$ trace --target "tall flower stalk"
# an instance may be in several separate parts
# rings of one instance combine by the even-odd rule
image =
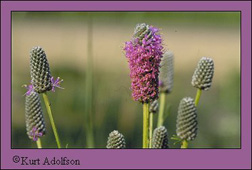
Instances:
[[[134,32],[133,39],[125,43],[125,47],[124,49],[126,53],[126,57],[128,60],[130,71],[131,84],[132,96],[135,101],[140,101],[143,105],[143,148],[148,148],[149,122],[149,103],[153,101],[158,98],[158,86],[159,78],[158,80],[159,68],[160,64],[163,53],[162,51],[163,49],[161,36],[158,33],[158,29],[152,26],[143,23],[137,25]]]
[[[60,87],[59,85],[61,81],[60,82],[59,77],[55,82],[51,75],[48,61],[47,60],[46,55],[44,51],[41,47],[35,47],[31,50],[30,55],[31,81],[31,85],[27,87],[29,88],[27,93],[25,94],[28,95],[32,92],[34,91],[40,94],[42,94],[47,111],[52,127],[57,145],[58,148],[61,148],[60,140],[58,134],[56,126],[53,117],[48,97],[46,93],[48,91],[54,90],[55,87]]]
[[[208,90],[211,86],[214,73],[214,63],[212,59],[211,58],[203,57],[202,57],[198,63],[198,64],[192,77],[192,81],[191,83],[196,89],[197,87],[197,91],[195,99],[195,106],[197,106],[199,102],[200,97],[202,92],[202,90]]]
[[[36,142],[38,148],[41,149],[42,147],[42,146],[41,142],[40,137]]]
[[[161,61],[160,66],[159,84],[160,92],[160,105],[158,117],[157,127],[159,127],[163,125],[164,119],[164,114],[166,103],[166,96],[172,91],[173,85],[173,76],[174,72],[173,65],[173,60],[174,56],[172,52],[170,51],[166,51],[168,52],[165,52]]]
[[[157,99],[155,100],[154,101],[150,103],[149,114],[150,112],[149,125],[149,148],[153,147],[152,146],[153,130],[153,116],[156,112],[157,114],[158,108],[158,101]]]
[[[85,123],[86,135],[87,135],[86,139],[87,147],[89,148],[93,148],[94,146],[93,126],[93,114],[94,114],[92,109],[93,101],[92,94],[93,96],[93,55],[92,51],[93,45],[93,36],[92,38],[93,33],[92,20],[91,14],[88,14],[88,24],[87,49],[87,57],[86,76],[86,90],[85,111],[85,118],[86,122]]]
[[[61,145],[59,137],[55,123],[52,113],[49,100],[46,93],[41,94],[43,95],[43,97],[47,111],[51,124],[54,134],[55,138],[58,148],[61,148]]]
[[[149,135],[148,137],[149,133],[149,104],[147,103],[143,103],[143,148],[148,148],[149,144],[148,146],[149,142]]]

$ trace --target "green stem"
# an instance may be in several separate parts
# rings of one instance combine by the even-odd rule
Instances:
[[[152,139],[153,125],[153,114],[154,113],[150,112],[149,123],[149,148],[153,147],[152,146]]]
[[[183,140],[182,143],[181,148],[185,149],[188,148],[188,141],[187,140]]]
[[[49,101],[46,93],[42,93],[44,101],[46,106],[47,112],[49,116],[49,117],[52,127],[56,141],[58,148],[61,148],[61,146],[59,138],[56,127],[54,121],[51,110],[50,103]]]
[[[38,148],[41,149],[42,147],[40,138],[38,138],[38,140],[36,142]]]
[[[149,105],[148,103],[144,103],[143,106],[143,148],[148,148],[148,136],[149,124],[148,126],[149,122]]]
[[[161,91],[160,98],[160,104],[158,118],[157,127],[159,127],[163,125],[164,117],[164,111],[165,105],[166,93],[162,92]]]
[[[87,32],[88,30],[87,39],[87,56],[86,75],[86,93],[85,112],[86,118],[85,116],[86,122],[85,121],[86,131],[86,136],[87,147],[89,148],[93,148],[94,146],[93,127],[93,109],[92,111],[93,101],[92,96],[93,88],[92,90],[93,84],[92,86],[93,80],[93,49],[92,51],[93,45],[93,36],[92,38],[93,33],[92,16],[90,15],[93,15],[89,13],[88,16],[88,25]]]
[[[200,89],[198,89],[197,92],[195,100],[195,106],[197,106],[198,105],[201,94],[202,90]]]

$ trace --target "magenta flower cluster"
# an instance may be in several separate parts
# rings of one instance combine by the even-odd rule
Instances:
[[[161,60],[163,53],[162,39],[158,32],[160,30],[154,27],[150,26],[148,28],[150,33],[146,33],[142,40],[138,38],[136,38],[130,41],[125,43],[125,47],[124,49],[126,53],[126,57],[127,57],[130,69],[131,87],[132,92],[132,96],[135,101],[139,101],[143,103],[147,103],[154,100],[158,98],[158,87],[159,79],[158,81],[159,69]],[[151,32],[151,36],[149,35]]]

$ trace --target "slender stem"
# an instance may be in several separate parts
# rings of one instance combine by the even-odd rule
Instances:
[[[87,57],[86,76],[86,91],[85,114],[86,118],[85,116],[86,121],[85,124],[86,128],[86,132],[87,138],[86,136],[87,147],[89,148],[93,148],[94,146],[93,127],[93,112],[92,108],[93,102],[92,96],[93,88],[92,90],[93,84],[92,86],[93,80],[93,37],[93,33],[92,16],[90,15],[93,15],[89,13],[88,16],[88,25],[87,32],[88,30],[87,39]]]
[[[40,138],[38,138],[38,140],[36,142],[38,148],[41,149],[42,147]]]
[[[149,148],[153,147],[152,146],[152,139],[153,125],[153,114],[154,113],[150,112],[149,123]]]
[[[185,149],[188,148],[188,141],[187,140],[183,140],[182,143],[181,148]]]
[[[166,113],[163,117],[164,120],[166,120],[166,119],[170,114],[170,110],[171,106],[167,104],[167,106],[165,108],[165,113]]]
[[[53,116],[51,110],[50,103],[46,93],[42,93],[44,101],[46,106],[47,112],[49,116],[50,121],[54,134],[58,148],[61,148],[61,146],[59,138],[57,131],[56,126],[54,122]]]
[[[148,103],[144,103],[143,106],[143,148],[148,148],[148,136],[149,124],[148,126],[149,122],[149,105]]]
[[[164,112],[165,104],[166,94],[163,92],[161,92],[160,97],[160,104],[158,118],[157,127],[159,127],[163,125],[164,117]]]
[[[202,90],[200,89],[198,89],[197,92],[195,100],[195,106],[197,106],[198,105],[201,94]]]

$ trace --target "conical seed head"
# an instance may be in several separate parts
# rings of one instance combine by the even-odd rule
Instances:
[[[191,84],[195,87],[202,90],[207,90],[211,87],[213,75],[214,75],[214,63],[212,59],[210,58],[204,57],[202,58],[201,58],[193,75]]]
[[[30,64],[31,82],[35,91],[38,93],[42,93],[48,91],[50,91],[52,88],[51,75],[48,61],[47,60],[46,55],[44,51],[41,47],[35,47],[31,50],[30,55]]]
[[[152,102],[151,103],[149,108],[150,112],[155,113],[158,111],[158,100],[157,99]]]
[[[152,148],[161,149],[165,149],[169,148],[168,145],[168,140],[167,129],[163,126],[161,126],[159,127],[154,130],[152,142]]]
[[[196,138],[197,134],[197,127],[198,123],[197,120],[197,116],[195,104],[193,99],[189,97],[187,97],[182,99],[179,105],[178,112],[176,129],[177,135],[178,136],[183,140],[187,140],[188,141],[193,140]]]
[[[166,52],[165,52],[161,60],[160,67],[159,82],[160,92],[170,93],[172,91],[173,85],[173,81],[174,69],[173,65],[174,61],[174,55],[172,51],[168,51]]]
[[[42,133],[42,135],[45,135],[46,131],[45,123],[41,106],[40,97],[39,99],[39,94],[33,91],[29,94],[31,95],[27,95],[25,101],[25,110],[26,126],[27,134],[30,139],[31,139],[34,137],[30,134],[32,130],[35,127],[38,132]]]
[[[107,143],[107,148],[110,149],[124,149],[126,147],[126,143],[123,135],[116,130],[115,130],[113,131],[109,134],[109,135]]]

